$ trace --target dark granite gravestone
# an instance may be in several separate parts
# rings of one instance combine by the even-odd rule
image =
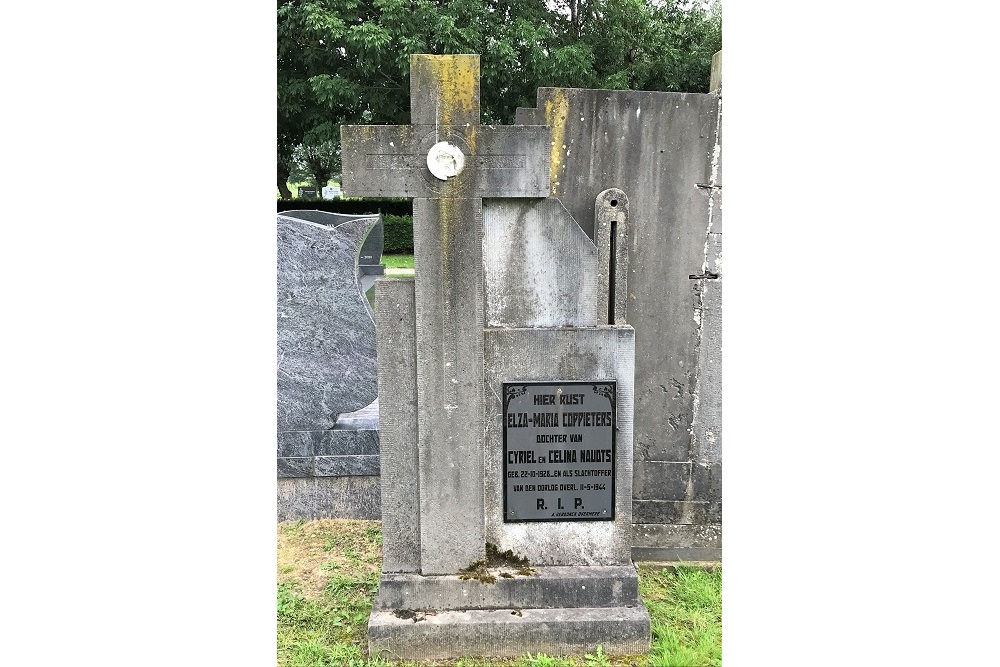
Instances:
[[[285,216],[335,227],[350,221],[366,218],[376,218],[376,223],[365,237],[360,250],[358,261],[361,277],[362,291],[367,292],[372,286],[376,276],[384,275],[386,267],[380,263],[384,244],[384,226],[381,214],[358,215],[354,214],[344,214],[312,210],[294,210],[282,212]]]
[[[339,417],[363,409],[375,400],[377,386],[374,320],[369,306],[360,289],[357,261],[360,243],[378,218],[358,218],[332,227],[281,214],[277,215],[277,387],[278,391],[277,442],[279,488],[279,518],[324,516],[334,509],[354,507],[342,515],[363,518],[377,517],[378,436],[373,424],[359,430],[340,422]]]

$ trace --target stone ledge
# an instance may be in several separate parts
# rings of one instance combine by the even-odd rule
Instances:
[[[678,564],[688,564],[706,562],[722,562],[722,549],[707,547],[638,547],[632,546],[632,557],[635,562],[651,562],[655,563],[670,562]]]
[[[307,520],[331,518],[377,520],[380,516],[380,493],[379,478],[371,476],[345,476],[341,477],[315,477],[281,478],[277,479],[277,521],[302,519]]]
[[[369,620],[369,654],[374,657],[408,660],[429,660],[462,657],[515,657],[530,653],[544,652],[553,655],[578,655],[594,651],[599,644],[607,655],[635,655],[647,653],[650,648],[650,619],[645,606],[641,604],[634,607],[444,611],[423,615],[419,621],[412,618],[401,618],[388,611],[373,612]]]
[[[482,583],[476,580],[460,579],[458,575],[423,576],[418,574],[385,573],[381,576],[375,610],[409,609],[461,610],[466,609],[560,608],[579,607],[587,608],[633,606],[640,604],[637,574],[634,565],[622,566],[553,566],[536,568],[536,574],[532,576],[515,575],[512,579],[498,576],[495,583]],[[492,569],[491,574],[497,575],[500,569]],[[513,570],[502,568],[512,574]]]
[[[282,431],[277,433],[277,458],[325,456],[371,455],[376,456],[380,454],[380,442],[377,430],[367,429],[358,429],[337,428],[321,431]]]
[[[277,457],[277,478],[285,478],[332,477],[353,476],[379,476],[379,455],[339,455],[337,456],[288,457]]]

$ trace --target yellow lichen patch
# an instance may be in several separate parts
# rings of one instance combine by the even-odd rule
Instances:
[[[554,89],[551,94],[551,98],[546,100],[544,106],[546,123],[551,129],[550,170],[550,196],[559,196],[560,174],[564,166],[562,159],[565,139],[569,103],[565,89]]]
[[[458,55],[424,56],[412,56],[411,68],[419,67],[425,71],[430,79],[439,86],[439,97],[438,120],[443,125],[464,124],[466,116],[479,109],[479,78],[480,64],[478,55]]]
[[[470,154],[475,155],[477,151],[477,126],[472,124],[465,138]]]
[[[451,224],[458,221],[453,221],[454,214],[453,199],[449,197],[434,200],[438,205],[438,209],[440,225],[440,238],[442,258],[447,265],[447,257],[450,249],[451,241]]]

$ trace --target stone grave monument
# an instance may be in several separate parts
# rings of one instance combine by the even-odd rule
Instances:
[[[593,241],[558,199],[549,198],[551,139],[548,125],[480,126],[478,55],[411,56],[411,125],[342,127],[344,196],[413,197],[416,280],[377,280],[376,307],[381,457],[381,496],[384,540],[382,577],[369,625],[370,653],[401,659],[434,659],[461,656],[515,656],[530,652],[581,654],[601,645],[607,654],[637,654],[649,651],[649,616],[639,596],[636,572],[630,558],[635,340],[632,327],[624,324],[629,228],[627,193],[613,188],[594,193]]]
[[[359,247],[377,221],[377,217],[362,217],[332,225],[311,220],[308,212],[290,212],[277,215],[277,437],[278,521],[293,518],[319,518],[333,513],[360,518],[377,518],[379,509],[376,477],[379,473],[377,414],[364,421],[364,409],[376,400],[375,328],[371,308],[359,288]]]

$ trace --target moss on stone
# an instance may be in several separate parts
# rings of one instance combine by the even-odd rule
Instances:
[[[489,568],[499,568],[514,569],[514,574],[504,571],[499,572],[500,577],[510,579],[515,578],[516,575],[531,576],[537,572],[531,567],[528,559],[514,553],[511,549],[501,552],[495,544],[487,542],[485,546],[486,558],[475,561],[459,571],[459,578],[463,580],[476,580],[482,583],[496,583],[496,577],[489,572]]]

